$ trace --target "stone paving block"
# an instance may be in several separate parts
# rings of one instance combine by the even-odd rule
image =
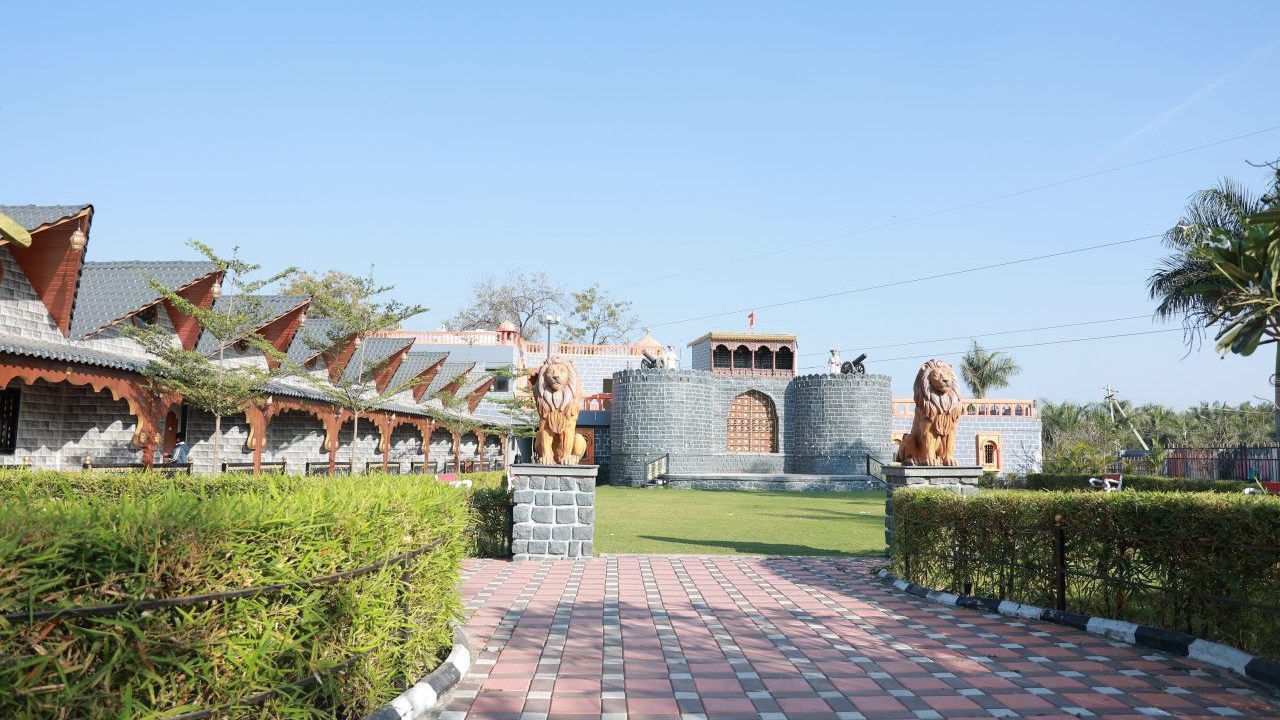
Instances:
[[[605,717],[630,718],[749,718],[899,720],[994,717],[1225,717],[1280,718],[1276,699],[1238,677],[1199,662],[1110,641],[1069,628],[938,605],[878,583],[869,576],[876,560],[849,558],[655,556],[623,556],[581,560],[563,564],[468,560],[461,589],[471,615],[466,627],[478,652],[471,675],[442,701],[433,718]],[[571,540],[565,552],[590,555],[590,542]]]

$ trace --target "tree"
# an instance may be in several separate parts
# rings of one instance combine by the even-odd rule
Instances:
[[[1020,368],[1015,361],[1000,352],[984,350],[975,340],[970,349],[963,357],[961,363],[961,373],[965,382],[969,387],[974,397],[980,399],[986,396],[987,391],[1007,387],[1011,378],[1020,372]]]
[[[582,291],[570,293],[572,304],[572,316],[565,328],[564,336],[567,342],[595,345],[625,343],[639,325],[639,319],[633,311],[631,302],[612,299],[607,292],[602,292],[596,283]]]
[[[1149,295],[1158,302],[1156,316],[1161,319],[1182,316],[1188,345],[1195,346],[1204,330],[1214,329],[1215,347],[1219,352],[1250,356],[1259,346],[1280,341],[1280,166],[1273,166],[1274,176],[1266,194],[1258,197],[1241,184],[1224,178],[1217,186],[1195,193],[1177,224],[1164,235],[1165,244],[1174,251],[1163,259],[1148,280]],[[1280,437],[1280,347],[1278,344],[1273,378],[1275,410],[1275,438]]]
[[[187,404],[214,415],[214,451],[216,467],[222,464],[221,432],[222,418],[239,412],[265,396],[267,383],[292,371],[283,363],[274,370],[248,363],[225,363],[225,349],[228,344],[241,342],[275,360],[282,361],[284,356],[256,331],[265,319],[259,299],[253,294],[265,287],[288,278],[296,269],[288,268],[273,275],[255,280],[249,277],[261,267],[239,259],[239,248],[234,248],[230,257],[221,257],[205,244],[191,239],[189,244],[215,265],[223,275],[220,287],[231,286],[234,291],[225,302],[206,309],[192,303],[153,278],[149,280],[152,287],[181,312],[194,318],[204,332],[216,339],[219,345],[216,361],[203,352],[184,349],[169,332],[157,326],[125,329],[152,357],[143,373],[159,390],[182,397]]]
[[[437,392],[432,397],[440,404],[439,408],[424,406],[426,414],[436,423],[448,430],[456,440],[454,444],[455,464],[455,470],[458,475],[462,474],[461,457],[461,437],[484,424],[466,415],[463,409],[465,400],[447,392]]]
[[[527,341],[536,339],[541,320],[545,314],[562,310],[566,304],[564,290],[551,284],[546,274],[513,272],[502,283],[489,276],[474,284],[472,302],[443,323],[448,328],[454,330],[496,329],[502,322],[511,322],[516,326],[520,336]]]
[[[324,338],[312,341],[316,350],[323,350],[336,344],[349,341],[358,344],[355,356],[356,372],[349,378],[341,377],[331,383],[304,372],[299,374],[309,379],[332,403],[352,412],[353,418],[351,472],[355,472],[360,415],[377,407],[393,396],[411,388],[416,379],[396,387],[388,387],[379,393],[372,375],[378,368],[367,367],[365,362],[367,339],[377,332],[397,327],[404,321],[426,311],[426,306],[408,305],[395,300],[381,301],[376,298],[392,290],[392,286],[378,285],[371,271],[366,277],[346,276],[338,291],[318,285],[311,305],[331,321]]]
[[[322,274],[303,271],[299,272],[281,288],[281,293],[287,295],[310,296],[321,295],[346,305],[354,306],[362,303],[361,294],[364,290],[361,277],[335,270],[331,270]],[[311,308],[310,314],[315,317],[329,317],[328,312],[324,307],[317,305]]]

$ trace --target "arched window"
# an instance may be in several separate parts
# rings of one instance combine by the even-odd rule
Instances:
[[[744,345],[740,345],[734,350],[733,357],[733,365],[734,369],[750,369],[752,366],[752,354],[749,348]]]
[[[997,464],[998,448],[994,441],[988,441],[984,447],[984,452],[983,465],[993,465]]]
[[[726,449],[728,453],[778,453],[777,432],[777,415],[773,401],[760,391],[750,390],[735,397],[728,414]]]
[[[713,354],[713,367],[718,368],[730,368],[732,357],[730,350],[726,345],[721,344],[714,347]]]
[[[775,356],[775,368],[779,370],[793,370],[793,351],[787,347],[781,347],[777,352]]]
[[[762,346],[755,351],[755,369],[760,370],[773,370],[774,354],[768,347]]]

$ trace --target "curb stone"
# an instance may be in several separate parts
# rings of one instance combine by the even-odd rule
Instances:
[[[989,612],[1015,618],[1037,620],[1067,626],[1109,639],[1198,660],[1259,682],[1274,690],[1280,690],[1280,664],[1260,658],[1236,648],[1167,629],[1140,625],[1124,621],[1042,608],[1013,601],[975,596],[961,596],[931,589],[899,579],[883,568],[875,574],[881,582],[902,591],[940,604]]]
[[[453,638],[453,647],[447,658],[438,668],[421,679],[396,698],[363,719],[365,720],[418,720],[435,708],[440,698],[457,684],[467,673],[472,661],[471,641],[461,624],[455,623],[452,630]]]

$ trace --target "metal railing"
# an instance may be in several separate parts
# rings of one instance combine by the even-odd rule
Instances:
[[[1137,474],[1158,474],[1170,477],[1211,480],[1235,480],[1271,482],[1280,481],[1280,447],[1271,446],[1251,447],[1238,446],[1234,447],[1170,448],[1164,452],[1164,463],[1155,463],[1148,457],[1119,458],[1117,462],[1117,471],[1125,471]]]
[[[884,463],[869,453],[865,454],[866,462],[866,475],[887,482],[885,472],[886,463]]]
[[[1018,528],[990,529],[1003,539],[1004,551],[980,550],[962,541],[966,534],[977,530],[946,522],[930,522],[910,517],[895,518],[893,558],[901,567],[905,581],[962,595],[1045,605],[1062,612],[1156,620],[1156,624],[1194,634],[1205,625],[1229,624],[1240,619],[1239,612],[1249,611],[1280,633],[1279,589],[1272,578],[1270,589],[1260,588],[1257,576],[1251,584],[1201,586],[1190,583],[1180,587],[1161,563],[1144,563],[1142,542],[1128,548],[1098,547],[1097,539],[1079,532],[1071,534],[1060,518],[1048,523]],[[1269,566],[1280,553],[1280,546],[1232,542],[1234,550],[1257,554],[1260,567]],[[902,549],[897,540],[912,533],[926,532],[924,543],[918,540],[909,545],[923,549],[917,556]],[[1213,549],[1223,546],[1221,540],[1178,538],[1177,545]],[[1236,610],[1214,620],[1215,607],[1230,607]],[[1156,548],[1163,559],[1170,550]]]
[[[348,461],[334,462],[331,469],[329,461],[323,461],[321,462],[307,462],[305,466],[305,473],[309,476],[330,476],[351,475],[351,463]]]
[[[127,474],[145,471],[149,469],[144,463],[112,463],[98,464],[87,460],[82,463],[82,469],[86,471]],[[150,472],[171,476],[182,474],[192,474],[192,463],[156,463],[149,467]]]
[[[223,462],[221,465],[221,472],[231,474],[255,474],[255,465],[251,462]],[[284,461],[278,462],[260,462],[257,468],[263,474],[283,474],[286,470]]]

